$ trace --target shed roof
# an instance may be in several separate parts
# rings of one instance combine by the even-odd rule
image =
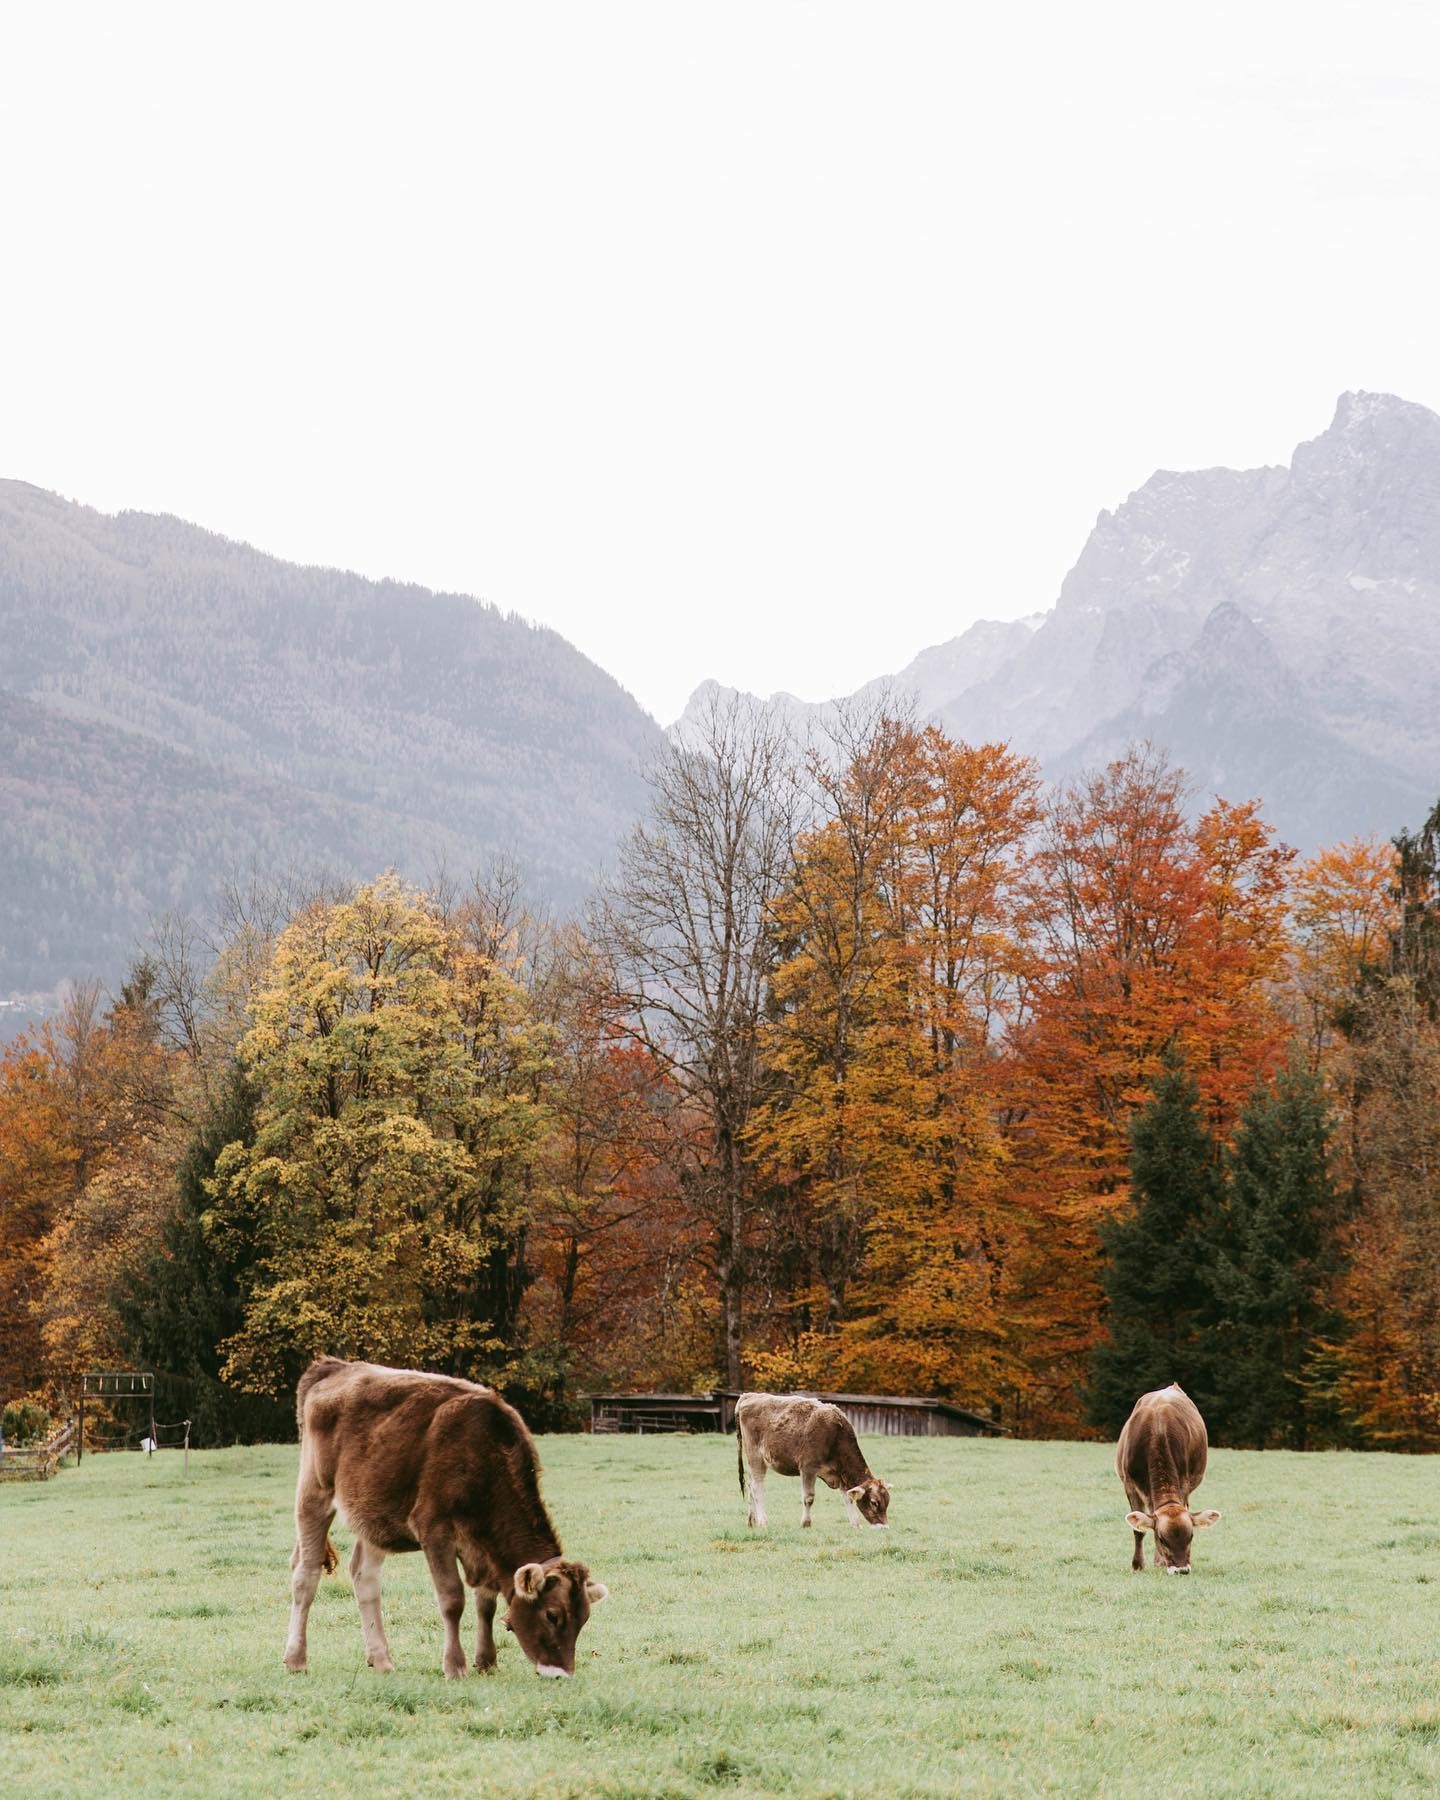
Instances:
[[[798,1390],[809,1397],[840,1405],[851,1404],[937,1411],[971,1423],[989,1432],[1008,1434],[1011,1429],[988,1415],[934,1397],[881,1395],[811,1390]],[[736,1401],[743,1390],[715,1390],[699,1394],[651,1392],[641,1393],[584,1393],[579,1398],[591,1402],[702,1407],[712,1407],[722,1400]]]
[[[699,1394],[653,1392],[635,1393],[602,1393],[586,1392],[579,1397],[591,1401],[611,1401],[685,1403],[709,1406],[716,1404],[717,1395],[711,1391]]]
[[[934,1410],[977,1424],[990,1431],[1008,1434],[1010,1429],[988,1415],[937,1398],[927,1397],[865,1394],[844,1392],[824,1392],[817,1390],[797,1390],[810,1397],[840,1405],[848,1404]],[[722,1390],[723,1398],[738,1399],[739,1390]]]

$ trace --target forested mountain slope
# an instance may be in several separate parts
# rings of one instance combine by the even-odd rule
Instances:
[[[205,905],[224,870],[309,864],[367,876],[392,863],[417,877],[443,864],[460,876],[497,854],[515,857],[538,892],[560,905],[576,901],[642,806],[641,768],[660,742],[658,727],[617,683],[559,636],[468,597],[286,563],[167,516],[100,513],[18,482],[0,482],[0,993],[49,990],[64,977],[117,976],[153,912]]]

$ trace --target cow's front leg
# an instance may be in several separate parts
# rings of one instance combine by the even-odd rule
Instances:
[[[749,1462],[749,1502],[748,1523],[751,1527],[766,1528],[768,1521],[764,1504],[764,1496],[763,1492],[766,1467],[762,1459],[758,1464],[753,1458]]]
[[[847,1490],[844,1495],[848,1513],[849,1522],[852,1528],[863,1529],[865,1522],[855,1502]]]
[[[449,1538],[427,1541],[423,1546],[436,1594],[445,1632],[442,1668],[447,1680],[465,1676],[467,1665],[460,1638],[459,1627],[464,1608],[464,1588],[458,1569],[455,1545]]]
[[[325,1566],[329,1526],[335,1515],[327,1496],[297,1506],[296,1522],[297,1528],[296,1543],[290,1559],[292,1574],[292,1604],[284,1663],[291,1672],[304,1672],[307,1667],[307,1635],[308,1615]]]
[[[815,1493],[815,1473],[802,1471],[801,1478],[802,1504],[802,1528],[810,1528],[812,1524],[812,1511]]]
[[[497,1654],[493,1631],[493,1624],[497,1603],[497,1593],[493,1590],[476,1585],[475,1596],[478,1618],[477,1638],[474,1669],[477,1674],[487,1673],[496,1666]]]
[[[1145,1567],[1144,1544],[1146,1535],[1141,1531],[1137,1530],[1133,1532],[1134,1542],[1134,1549],[1131,1566],[1134,1571],[1143,1571]]]
[[[349,1569],[361,1619],[367,1664],[381,1673],[393,1672],[394,1666],[383,1628],[381,1609],[381,1569],[385,1554],[362,1538],[357,1538],[352,1551]]]

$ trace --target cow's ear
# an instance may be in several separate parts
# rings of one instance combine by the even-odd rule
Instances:
[[[849,1489],[845,1490],[846,1497],[852,1500],[856,1500],[866,1492],[864,1482]]]
[[[598,1582],[590,1580],[586,1582],[585,1589],[587,1598],[592,1605],[596,1605],[608,1597],[609,1590],[606,1586]]]
[[[1132,1510],[1125,1515],[1126,1521],[1135,1531],[1144,1531],[1152,1529],[1154,1521],[1150,1514]]]
[[[515,1591],[525,1597],[532,1599],[539,1597],[545,1585],[546,1575],[540,1564],[531,1562],[521,1566],[515,1573],[514,1582]]]
[[[1221,1512],[1212,1508],[1191,1514],[1193,1525],[1197,1528],[1209,1527],[1219,1523],[1222,1517]]]

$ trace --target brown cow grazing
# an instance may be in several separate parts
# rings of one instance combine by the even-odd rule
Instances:
[[[297,1398],[302,1450],[296,1496],[297,1539],[292,1558],[292,1610],[284,1664],[295,1673],[306,1669],[306,1624],[323,1568],[336,1566],[328,1531],[336,1512],[356,1535],[350,1566],[369,1665],[384,1672],[394,1668],[380,1617],[380,1569],[386,1554],[418,1550],[425,1553],[444,1625],[443,1672],[448,1679],[465,1675],[466,1661],[459,1634],[466,1581],[475,1591],[479,1618],[475,1672],[493,1669],[497,1656],[492,1629],[498,1594],[509,1603],[505,1621],[540,1676],[572,1676],[577,1634],[608,1589],[589,1579],[585,1566],[565,1559],[539,1492],[536,1449],[520,1416],[491,1390],[460,1379],[326,1357],[312,1363],[300,1380]]]
[[[750,1473],[748,1524],[764,1528],[768,1523],[764,1505],[763,1483],[767,1470],[801,1478],[803,1528],[810,1528],[816,1477],[844,1493],[851,1524],[886,1527],[890,1489],[870,1471],[847,1416],[837,1407],[810,1397],[746,1393],[739,1398],[735,1411],[740,1488],[746,1494],[746,1464]]]
[[[1144,1570],[1144,1532],[1154,1530],[1157,1564],[1173,1574],[1189,1574],[1193,1530],[1218,1524],[1222,1516],[1217,1510],[1189,1511],[1190,1494],[1202,1483],[1207,1465],[1208,1441],[1204,1422],[1194,1403],[1177,1384],[1140,1396],[1121,1432],[1116,1451],[1116,1469],[1132,1507],[1125,1517],[1134,1532],[1133,1570]]]

